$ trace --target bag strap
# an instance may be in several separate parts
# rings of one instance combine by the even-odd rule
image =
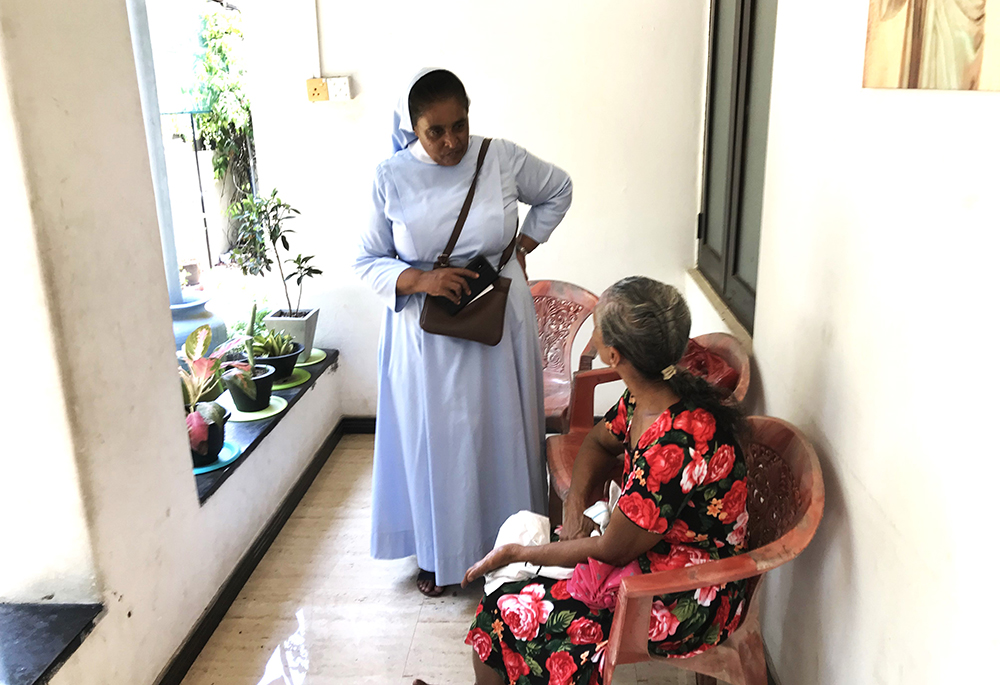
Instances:
[[[505,249],[501,256],[497,271],[498,273],[502,271],[513,255],[516,247],[516,244],[519,233],[519,215],[517,218],[517,225],[515,229],[515,233],[511,241]]]
[[[437,259],[433,268],[447,268],[450,264],[450,258],[459,238],[471,207],[477,183],[491,139],[485,138],[481,146],[474,176],[471,185],[452,234],[444,251]]]

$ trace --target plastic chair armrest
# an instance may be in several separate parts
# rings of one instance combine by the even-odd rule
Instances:
[[[592,370],[594,360],[597,356],[597,349],[592,337],[587,346],[581,354],[579,365],[579,371],[587,371]]]
[[[574,376],[570,395],[569,412],[570,432],[581,431],[590,431],[594,425],[594,390],[597,385],[620,380],[619,374],[612,369],[604,368],[593,370],[577,372]]]

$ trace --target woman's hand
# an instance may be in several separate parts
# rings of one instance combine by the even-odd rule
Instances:
[[[559,534],[560,541],[566,541],[589,537],[594,530],[600,529],[594,520],[583,514],[582,510],[578,511],[573,511],[573,507],[567,506],[564,509],[564,516],[562,528]]]
[[[466,279],[475,279],[479,277],[476,272],[462,268],[449,267],[422,272],[418,279],[417,291],[426,293],[432,296],[442,296],[457,304],[458,304],[463,294],[469,294],[471,290]]]
[[[492,571],[512,563],[523,561],[521,556],[524,546],[517,544],[507,544],[491,551],[481,560],[468,569],[461,584],[464,588],[477,579]]]
[[[526,267],[526,253],[516,249],[515,253],[515,257],[521,268],[525,278],[527,281],[528,277]]]

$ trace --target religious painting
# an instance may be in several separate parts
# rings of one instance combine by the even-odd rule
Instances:
[[[1000,91],[1000,0],[870,0],[870,7],[863,83],[866,88],[883,88]]]

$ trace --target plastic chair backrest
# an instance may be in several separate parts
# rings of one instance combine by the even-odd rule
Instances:
[[[529,282],[535,306],[542,353],[546,416],[559,416],[568,405],[573,372],[571,359],[574,340],[583,323],[592,313],[599,297],[585,289],[570,283],[551,280]]]
[[[567,282],[551,280],[529,282],[535,305],[543,356],[543,370],[548,373],[565,377],[568,384],[572,374],[572,365],[570,360],[574,339],[584,321],[591,315],[598,300],[597,296],[583,288]]]
[[[647,635],[652,598],[657,595],[687,591],[753,577],[747,600],[748,605],[756,589],[758,576],[792,560],[802,552],[813,537],[822,517],[825,497],[822,475],[815,450],[798,429],[786,422],[772,417],[754,416],[749,419],[752,436],[745,444],[745,454],[748,461],[748,507],[751,550],[745,554],[686,568],[627,578],[622,582],[608,649],[611,663],[631,663],[648,660]]]
[[[698,335],[693,340],[721,358],[739,374],[739,381],[730,398],[738,402],[743,401],[749,388],[750,376],[750,361],[749,354],[740,342],[732,335],[720,332]]]

